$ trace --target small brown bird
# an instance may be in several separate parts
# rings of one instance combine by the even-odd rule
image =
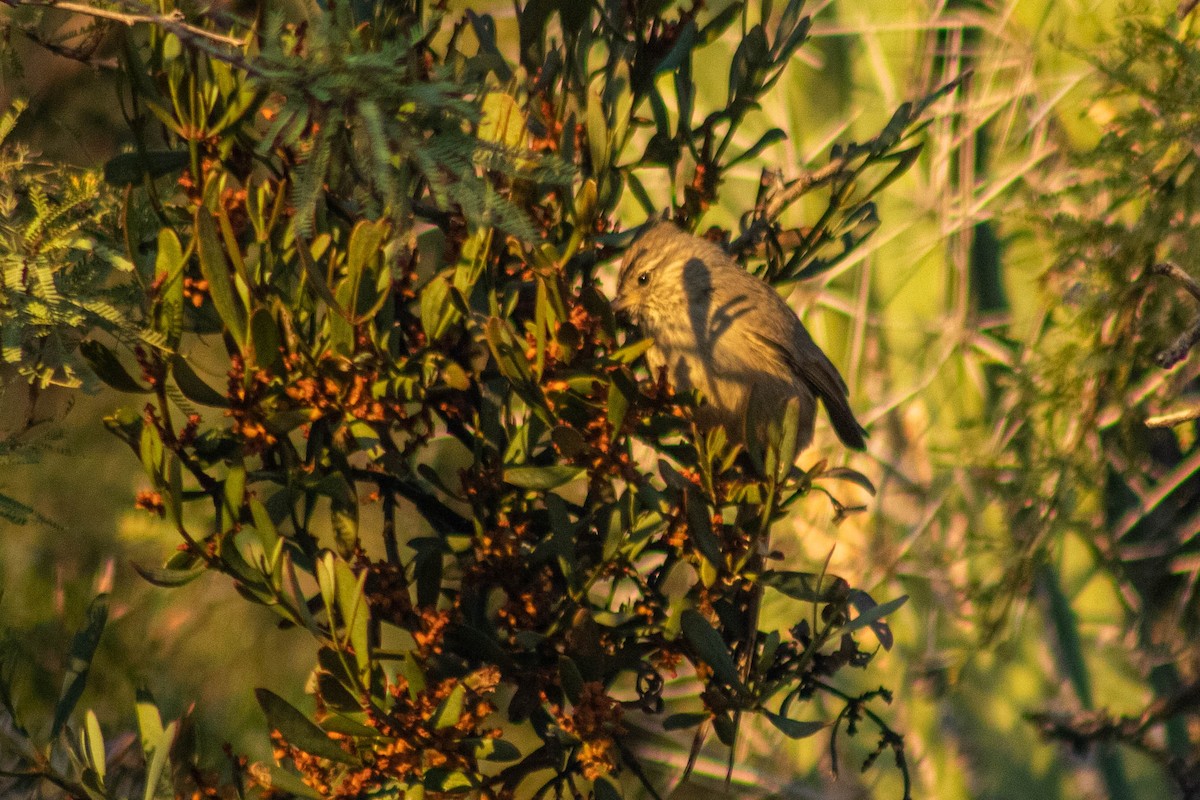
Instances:
[[[747,272],[714,242],[685,233],[666,220],[647,229],[626,252],[620,271],[614,310],[628,314],[655,343],[647,353],[647,362],[654,376],[665,366],[668,380],[677,391],[699,390],[705,399],[695,416],[701,427],[723,425],[733,441],[765,443],[772,415],[779,415],[792,397],[800,399],[800,416],[795,453],[812,443],[817,398],[821,398],[839,439],[850,448],[863,450],[865,432],[850,409],[846,383],[788,305],[770,285]]]

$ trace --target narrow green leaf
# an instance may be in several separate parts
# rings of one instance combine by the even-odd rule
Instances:
[[[171,360],[171,374],[182,394],[189,400],[200,405],[219,408],[228,408],[230,404],[229,400],[225,395],[213,388],[200,378],[186,358],[179,356]]]
[[[772,128],[762,135],[758,141],[744,152],[729,161],[726,167],[726,169],[748,160],[752,160],[762,153],[762,151],[774,144],[787,138],[786,132],[778,128]]]
[[[654,345],[654,340],[651,338],[646,338],[625,346],[615,351],[609,355],[609,360],[613,362],[628,364],[634,362]]]
[[[150,387],[144,386],[131,376],[117,357],[108,347],[95,340],[83,340],[79,346],[79,351],[93,371],[105,384],[121,392],[142,394],[150,392]]]
[[[827,723],[819,721],[804,721],[792,720],[786,717],[764,709],[762,713],[782,732],[791,739],[801,739],[814,735],[827,727]]]
[[[81,735],[82,750],[86,757],[91,767],[96,773],[102,783],[106,773],[106,758],[104,740],[97,717],[91,708],[86,712],[84,729]]]
[[[823,576],[812,573],[777,570],[770,570],[760,574],[759,581],[762,585],[776,590],[794,599],[817,603],[839,603],[845,600],[850,592],[849,584],[843,578],[827,575]]]
[[[629,398],[636,389],[618,373],[613,373],[609,386],[607,400],[607,417],[614,435],[620,432],[629,406]]]
[[[503,475],[504,481],[512,485],[527,489],[538,490],[548,490],[564,485],[584,474],[586,469],[581,467],[561,465],[543,467],[531,466],[518,466],[505,468]]]
[[[521,752],[515,745],[502,739],[490,738],[478,738],[464,739],[463,744],[474,758],[481,760],[493,762],[507,762],[516,761],[521,758]]]
[[[609,776],[601,775],[594,782],[593,787],[596,800],[623,800],[623,794],[619,786]]]
[[[707,712],[681,712],[666,717],[662,723],[664,730],[670,731],[687,729],[696,727],[710,719],[713,716]]]
[[[174,569],[146,567],[132,561],[132,566],[142,578],[153,585],[165,588],[176,588],[187,584],[193,581],[205,572],[207,568],[202,564],[189,569]]]
[[[167,725],[152,752],[147,759],[147,767],[143,800],[152,800],[159,796],[159,789],[162,783],[171,747],[174,742],[180,725],[176,720]]]
[[[306,784],[299,776],[274,764],[267,765],[270,777],[270,788],[274,791],[282,792],[311,800],[323,800],[323,795],[315,789]]]
[[[852,592],[851,601],[860,611],[859,615],[854,619],[848,622],[842,629],[842,633],[851,633],[869,625],[879,633],[875,625],[881,625],[883,619],[901,607],[908,599],[908,595],[903,595],[888,602],[863,608],[867,601],[874,602],[870,597],[863,592]],[[887,636],[890,644],[890,631]]]
[[[353,765],[361,763],[357,758],[344,750],[304,714],[279,696],[264,688],[257,688],[255,692],[256,699],[266,715],[268,723],[272,729],[278,731],[289,744],[309,754],[332,761]]]
[[[180,171],[187,166],[189,157],[187,150],[149,150],[142,152],[131,152],[119,154],[106,162],[103,169],[105,182],[115,186],[126,186],[140,183],[147,178],[155,178]]]
[[[253,351],[254,363],[275,375],[283,375],[285,372],[281,350],[281,339],[279,329],[273,316],[266,308],[256,308],[250,319],[250,339]]]
[[[573,704],[577,704],[581,698],[584,682],[583,677],[577,664],[569,657],[562,655],[558,660],[560,680],[564,693],[569,701]]]
[[[715,676],[721,681],[740,690],[743,689],[733,658],[720,635],[700,612],[694,609],[685,609],[681,616],[681,629],[685,639],[701,659],[711,667]]]
[[[149,759],[151,753],[163,744],[164,730],[159,709],[145,690],[138,690],[135,708],[140,741],[144,755]]]
[[[817,478],[829,478],[846,481],[859,486],[867,491],[873,496],[876,494],[876,489],[873,483],[868,477],[854,469],[846,467],[835,467],[824,470]]]
[[[89,670],[107,620],[108,610],[108,593],[101,593],[94,598],[89,605],[85,623],[73,638],[69,653],[69,659],[58,701],[56,705],[51,731],[51,737],[57,736],[76,705],[85,687]]]
[[[455,686],[448,697],[444,700],[434,714],[433,719],[435,729],[441,729],[452,726],[458,723],[462,716],[465,697],[465,687],[460,683]]]
[[[183,292],[183,272],[185,261],[183,250],[178,238],[172,228],[164,227],[159,231],[155,268],[155,280],[157,287],[154,327],[156,331],[164,336],[169,349],[176,350],[182,334],[184,297]]]
[[[354,651],[360,681],[365,685],[370,672],[370,654],[368,632],[370,610],[365,597],[364,587],[367,576],[366,569],[357,577],[344,560],[338,559],[335,565],[337,580],[337,604],[347,632],[347,638]]]
[[[198,207],[195,214],[195,231],[201,271],[208,283],[210,296],[219,316],[239,346],[244,347],[246,343],[246,311],[236,293],[212,213],[207,208]]]
[[[700,492],[693,489],[684,488],[689,537],[696,548],[713,567],[719,569],[723,562],[720,544],[713,531],[710,508]]]

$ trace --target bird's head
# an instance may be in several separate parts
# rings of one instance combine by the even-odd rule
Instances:
[[[668,221],[660,221],[647,228],[633,243],[624,254],[619,272],[616,297],[612,304],[614,311],[624,314],[636,322],[645,322],[647,315],[653,316],[657,305],[674,302],[671,298],[678,298],[682,288],[681,274],[687,261],[695,256],[695,238]]]

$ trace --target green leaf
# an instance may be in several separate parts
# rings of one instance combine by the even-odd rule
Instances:
[[[690,54],[695,46],[697,37],[697,28],[694,20],[688,19],[680,29],[674,45],[654,68],[654,74],[676,70]]]
[[[349,564],[339,558],[335,563],[337,603],[342,619],[347,631],[347,638],[354,651],[360,681],[365,685],[370,673],[370,655],[368,629],[370,617],[370,610],[365,596],[364,587],[368,573],[366,569],[356,577]]]
[[[468,752],[476,759],[493,762],[509,762],[521,759],[521,751],[513,744],[502,739],[490,738],[471,738],[462,740],[464,745],[468,748]]]
[[[565,695],[572,704],[577,704],[581,698],[584,682],[583,677],[577,664],[569,657],[561,655],[558,660],[558,664],[561,684]]]
[[[315,789],[306,784],[299,776],[274,764],[269,764],[267,768],[270,776],[269,786],[274,791],[282,792],[312,800],[323,800],[323,795]]]
[[[235,291],[230,272],[212,213],[207,208],[197,207],[195,215],[195,231],[201,271],[208,283],[210,295],[217,313],[239,346],[244,347],[246,343],[246,311]]]
[[[725,168],[727,169],[740,163],[756,158],[763,150],[772,145],[787,138],[786,132],[778,128],[772,128],[762,135],[758,141],[743,153],[730,160]]]
[[[600,775],[594,782],[593,787],[596,800],[623,800],[623,794],[618,785],[609,776]]]
[[[492,91],[485,95],[482,105],[482,115],[477,134],[480,139],[498,143],[509,149],[515,149],[525,147],[527,136],[525,115],[516,99],[506,92]]]
[[[591,88],[587,93],[585,115],[586,113],[586,130],[593,172],[598,175],[609,170],[610,134],[605,116],[604,105],[600,92],[595,88]]]
[[[455,685],[449,696],[443,701],[435,712],[433,717],[434,729],[440,729],[450,727],[458,723],[462,716],[465,698],[465,687],[460,683]]]
[[[654,346],[654,340],[651,338],[646,338],[625,346],[615,351],[609,355],[609,360],[613,362],[628,364],[633,362],[647,351]]]
[[[720,635],[700,612],[694,609],[685,609],[681,616],[681,628],[684,638],[702,660],[711,667],[715,676],[721,681],[742,691],[743,687],[732,656]]]
[[[611,377],[607,399],[607,417],[614,435],[620,432],[630,403],[629,398],[636,392],[636,388],[619,372],[615,372]]]
[[[713,567],[719,569],[723,562],[720,545],[713,531],[710,509],[702,494],[693,488],[684,488],[689,536],[696,548]]]
[[[219,408],[228,408],[231,404],[226,396],[210,386],[195,372],[188,360],[181,356],[172,359],[171,366],[171,374],[184,397],[193,402],[201,405]]]
[[[153,585],[165,588],[175,588],[188,584],[207,571],[207,567],[202,564],[189,569],[175,569],[146,567],[132,562],[133,569],[145,580]]]
[[[150,151],[122,153],[109,160],[104,166],[104,181],[115,186],[125,186],[140,183],[147,178],[155,178],[180,171],[187,166],[189,158],[188,150],[148,150]]]
[[[144,755],[148,756],[157,748],[161,747],[164,742],[164,727],[162,723],[160,711],[149,694],[144,690],[138,690],[135,708],[140,741]]]
[[[804,721],[792,720],[786,717],[764,709],[762,713],[782,732],[791,739],[801,739],[814,735],[827,727],[827,723],[819,721]]]
[[[252,346],[254,363],[275,375],[281,375],[285,373],[280,346],[280,336],[278,327],[271,313],[265,308],[260,307],[255,310],[250,319],[250,341]]]
[[[357,223],[351,232],[346,261],[347,275],[342,284],[348,288],[344,306],[352,317],[350,321],[356,324],[371,316],[380,300],[379,269],[383,247],[386,242],[390,227],[386,220],[368,221],[364,220]]]
[[[86,713],[84,729],[81,735],[82,750],[90,767],[95,771],[102,783],[106,773],[106,760],[104,740],[98,720],[93,710],[89,709]]]
[[[759,581],[762,585],[776,590],[794,599],[817,603],[840,603],[848,597],[850,590],[849,584],[843,578],[827,575],[823,576],[812,573],[777,570],[771,570],[760,574]]]
[[[272,729],[277,731],[291,745],[309,754],[332,761],[358,766],[360,760],[344,750],[321,729],[301,712],[279,696],[264,688],[257,688],[255,692],[256,699],[266,715],[268,723]]]
[[[859,471],[846,467],[835,467],[824,470],[817,478],[828,478],[846,481],[859,486],[864,489],[873,496],[876,494],[876,489],[870,479]]]
[[[682,712],[668,716],[662,723],[664,730],[671,731],[693,728],[709,720],[713,716],[707,712]]]
[[[422,327],[428,340],[432,342],[442,337],[461,316],[457,306],[452,302],[451,293],[453,268],[448,268],[432,278],[420,292],[420,314]]]
[[[165,227],[159,230],[155,270],[155,279],[158,287],[154,317],[154,329],[164,336],[168,349],[175,350],[178,346],[182,333],[184,312],[183,273],[185,258],[179,239],[171,228]]]
[[[503,474],[504,481],[512,485],[527,489],[538,490],[546,490],[559,487],[583,475],[587,470],[583,467],[561,465],[543,467],[531,466],[524,466],[506,467]]]
[[[159,788],[171,788],[162,786],[164,773],[169,759],[169,755],[179,729],[179,724],[176,720],[167,725],[147,761],[147,767],[143,800],[152,800],[159,795]]]
[[[858,616],[842,627],[842,633],[851,633],[864,627],[870,626],[883,645],[886,641],[885,649],[890,649],[891,637],[890,630],[882,620],[902,606],[909,599],[906,594],[880,605],[874,605],[874,600],[864,592],[858,591],[852,591],[850,598],[851,602],[860,612]]]
[[[79,346],[79,351],[96,375],[106,384],[112,388],[122,392],[142,394],[150,392],[150,388],[142,385],[130,375],[114,353],[106,346],[95,340],[83,340]]]
[[[85,687],[89,670],[107,620],[108,610],[108,593],[101,593],[94,598],[89,605],[85,624],[73,637],[69,653],[69,659],[58,701],[56,705],[51,731],[51,737],[57,736],[76,705]]]

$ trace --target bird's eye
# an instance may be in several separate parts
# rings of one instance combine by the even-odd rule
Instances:
[[[650,277],[649,272],[642,272],[638,277],[637,281],[639,285],[644,285],[648,283]]]

